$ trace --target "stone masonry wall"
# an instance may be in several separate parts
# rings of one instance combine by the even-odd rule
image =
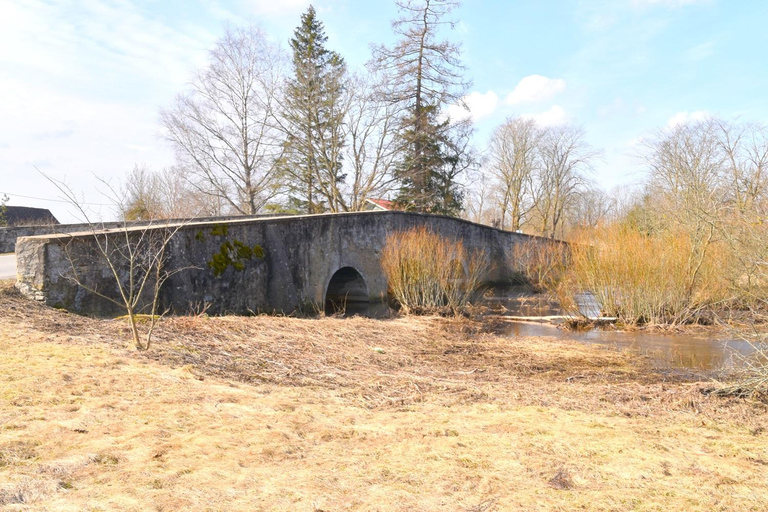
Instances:
[[[186,222],[186,219],[168,219],[168,220],[148,222],[144,221],[118,222],[109,222],[94,224],[66,224],[23,226],[0,227],[0,254],[15,252],[16,240],[21,237],[39,236],[53,234],[67,234],[85,232],[91,232],[94,228],[99,229],[121,229],[126,226],[131,227],[136,227],[162,223]],[[258,215],[242,216],[207,217],[193,219],[195,223],[202,222],[223,221],[235,219],[252,219],[279,216],[275,214],[256,214]]]
[[[356,268],[364,278],[371,301],[385,299],[387,291],[387,281],[380,264],[380,256],[388,234],[426,225],[437,234],[462,240],[468,252],[482,251],[488,259],[488,270],[484,278],[485,283],[510,281],[514,276],[513,251],[515,244],[536,238],[500,230],[449,217],[391,211],[387,212],[369,212],[232,220],[224,222],[198,222],[181,227],[170,242],[166,268],[183,269],[165,283],[161,296],[164,305],[181,314],[209,303],[211,313],[291,312],[313,304],[323,304],[328,283],[336,271],[345,266]],[[110,270],[94,250],[93,234],[21,238],[16,246],[20,277],[17,287],[26,295],[51,305],[86,314],[109,315],[120,310],[89,290],[97,290],[99,294],[117,298],[117,288]],[[256,246],[263,248],[264,258],[242,259],[242,269],[219,267],[220,276],[210,264],[224,244],[252,248]],[[76,271],[85,287],[76,286],[66,277]],[[133,228],[135,237],[144,231],[140,228]],[[110,236],[126,236],[122,230]]]

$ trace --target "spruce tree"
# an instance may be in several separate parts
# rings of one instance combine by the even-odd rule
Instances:
[[[456,215],[461,209],[461,196],[456,179],[457,171],[466,167],[467,154],[460,140],[466,125],[453,123],[442,113],[448,104],[461,104],[470,84],[463,77],[464,69],[459,60],[460,45],[436,38],[442,27],[454,25],[447,17],[459,3],[453,0],[398,0],[397,4],[402,14],[392,25],[400,40],[392,47],[381,46],[374,48],[373,66],[388,77],[388,83],[382,92],[388,101],[399,106],[402,112],[400,133],[403,155],[396,173],[401,185],[396,201],[400,207],[407,210]]]
[[[346,84],[346,64],[338,53],[325,49],[327,40],[322,22],[318,19],[314,7],[310,6],[301,17],[301,22],[290,41],[293,73],[286,83],[284,117],[286,134],[285,149],[282,166],[291,194],[291,204],[308,213],[318,213],[324,211],[338,211],[342,202],[338,187],[344,180],[341,153],[344,144],[343,121],[343,102]]]

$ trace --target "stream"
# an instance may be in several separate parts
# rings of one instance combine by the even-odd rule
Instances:
[[[743,356],[747,356],[754,351],[749,343],[727,332],[713,330],[685,333],[669,333],[641,331],[621,331],[608,328],[583,331],[564,330],[549,322],[509,321],[499,330],[500,334],[510,336],[547,336],[609,346],[619,349],[632,351],[650,358],[654,366],[662,368],[694,370],[723,370],[740,366]],[[556,302],[542,296],[532,295],[525,290],[513,288],[486,298],[487,303],[491,308],[503,311],[502,316],[519,317],[554,316],[564,314]],[[600,309],[586,295],[579,307],[586,308],[588,316]]]
[[[579,331],[564,330],[547,320],[535,321],[534,317],[560,316],[564,314],[557,303],[541,295],[535,295],[521,286],[495,291],[485,297],[483,302],[494,314],[503,317],[528,317],[526,321],[512,320],[504,321],[496,331],[500,335],[514,337],[545,336],[607,346],[622,350],[629,350],[649,358],[654,366],[661,369],[708,372],[735,368],[743,364],[743,357],[751,354],[754,350],[749,343],[725,331],[705,329],[684,333],[665,333],[657,331],[618,331],[609,327]],[[390,317],[392,312],[386,303],[364,303],[348,303],[344,316],[362,316],[381,319]],[[582,312],[587,316],[599,316],[600,305],[587,293],[576,299]]]

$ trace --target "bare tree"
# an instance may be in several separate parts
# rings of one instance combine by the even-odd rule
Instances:
[[[644,142],[646,149],[646,161],[653,191],[662,202],[658,205],[663,207],[673,221],[690,228],[715,222],[727,199],[727,191],[724,185],[729,181],[725,170],[726,157],[722,151],[719,136],[719,129],[713,118],[699,122],[691,123],[660,131]]]
[[[180,228],[184,226],[183,222],[167,225],[150,221],[138,227],[130,227],[127,223],[120,229],[106,229],[98,223],[92,221],[91,215],[84,203],[65,182],[53,178],[37,170],[60,191],[66,201],[74,208],[81,220],[89,225],[90,232],[85,238],[72,236],[62,247],[70,267],[62,276],[88,292],[109,302],[125,312],[134,346],[140,350],[148,350],[151,345],[153,332],[158,321],[167,311],[160,311],[160,293],[165,281],[185,268],[168,269],[166,265],[171,241]],[[83,270],[91,270],[94,265],[98,265],[113,278],[114,289],[105,289],[91,278],[92,273]],[[100,182],[107,188],[106,196],[120,209],[119,193],[105,181]],[[140,333],[139,318],[143,314],[147,320],[145,333]]]
[[[485,168],[481,166],[478,170],[469,174],[468,184],[464,200],[464,210],[463,217],[470,221],[495,227],[501,229],[501,217],[499,210],[493,197],[496,185],[488,175]]]
[[[489,146],[487,167],[493,177],[501,214],[500,223],[502,229],[519,230],[527,218],[528,214],[536,205],[534,201],[534,183],[541,164],[540,151],[543,131],[532,119],[509,118],[493,132]]]
[[[175,150],[179,163],[190,170],[192,182],[201,193],[211,195],[225,202],[232,210],[242,214],[256,214],[278,191],[277,163],[283,151],[281,134],[276,125],[275,117],[278,95],[283,81],[282,68],[284,59],[278,48],[270,42],[260,29],[252,26],[243,28],[227,27],[224,36],[210,53],[210,64],[195,77],[188,92],[177,97],[174,106],[161,112],[161,121],[166,130],[166,136]]]
[[[393,188],[395,181],[394,170],[401,147],[396,133],[397,123],[394,107],[377,93],[377,78],[374,74],[367,77],[352,77],[348,88],[350,95],[345,121],[347,143],[344,149],[344,165],[348,177],[342,196],[344,200],[343,209],[350,211],[358,211],[363,209],[367,199],[388,194]]]
[[[536,230],[543,235],[551,237],[562,236],[567,214],[577,198],[579,193],[587,184],[587,174],[591,169],[592,162],[598,154],[584,139],[585,135],[582,128],[569,125],[548,128],[539,141],[541,164],[534,193],[534,199],[536,215],[535,222]]]
[[[699,273],[710,249],[717,240],[724,214],[728,206],[728,176],[726,170],[726,157],[722,150],[718,125],[712,118],[703,121],[686,124],[657,132],[655,136],[644,142],[647,149],[646,160],[649,171],[651,193],[655,201],[655,207],[666,221],[667,227],[687,234],[690,238],[691,246],[687,271],[688,295],[692,294],[698,279]]]
[[[165,218],[165,207],[160,186],[158,176],[145,166],[136,165],[126,178],[118,207],[118,213],[127,221],[156,219]]]
[[[577,228],[594,228],[601,224],[607,223],[611,219],[617,205],[613,198],[602,189],[595,186],[586,186],[578,192],[572,206],[572,210],[567,220],[570,226]]]
[[[188,169],[178,166],[172,166],[161,169],[158,173],[158,184],[163,201],[165,218],[186,219],[202,216],[220,216],[224,214],[227,206],[222,199],[215,194],[208,192],[200,192],[199,187],[195,185]]]
[[[730,122],[720,119],[713,119],[724,162],[724,170],[722,177],[723,203],[719,220],[722,224],[720,236],[730,245],[738,271],[734,277],[738,290],[752,298],[765,282],[768,247],[765,242],[765,219],[768,212],[768,132],[765,126],[759,124]]]
[[[189,219],[201,216],[212,216],[221,215],[223,206],[220,199],[213,195],[200,192],[187,177],[188,171],[179,167],[168,167],[158,171],[154,171],[147,167],[137,165],[126,177],[120,191],[116,213],[124,220],[133,221],[168,219]]]
[[[734,205],[740,212],[744,212],[768,200],[768,130],[765,126],[758,124],[743,124],[731,123],[721,119],[711,119],[717,131],[720,148],[724,155],[727,176],[725,180],[730,181],[730,191]]]

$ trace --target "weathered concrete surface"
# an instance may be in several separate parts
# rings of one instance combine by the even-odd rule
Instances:
[[[15,254],[0,254],[0,280],[11,279],[16,279],[16,259]]]
[[[170,242],[166,269],[186,269],[171,277],[163,287],[161,298],[164,305],[181,314],[208,304],[212,313],[289,312],[324,304],[328,284],[335,272],[344,267],[352,267],[363,275],[370,301],[383,300],[387,293],[387,281],[380,264],[380,256],[388,234],[426,225],[435,233],[462,241],[469,252],[481,251],[487,259],[489,269],[483,279],[486,283],[507,281],[514,277],[513,250],[515,245],[532,237],[500,230],[449,217],[389,211],[228,220],[224,222],[203,222],[181,226]],[[24,294],[53,306],[89,314],[109,314],[119,311],[92,291],[117,299],[117,287],[109,269],[94,249],[93,233],[21,238],[17,245],[19,276],[17,286]],[[244,261],[242,271],[230,267],[217,276],[209,263],[225,243],[263,247],[264,258]],[[124,229],[108,235],[112,245],[116,246],[127,236]],[[77,272],[84,287],[76,285],[68,278]],[[145,231],[140,228],[130,228],[129,236],[138,236]],[[125,268],[120,268],[121,275],[126,276]]]
[[[0,227],[0,254],[14,252],[17,239],[23,237],[37,236],[53,234],[66,234],[84,232],[90,232],[95,228],[100,230],[105,229],[120,229],[126,226],[133,227],[146,226],[152,224],[157,224],[161,221],[154,221],[150,223],[146,221],[133,221],[129,222],[108,222],[96,224],[52,224],[25,226]],[[194,222],[203,222],[220,221],[224,219],[252,219],[276,216],[275,214],[259,214],[250,216],[206,217],[194,219]],[[189,219],[169,219],[161,222],[166,223],[173,223],[184,222]]]

